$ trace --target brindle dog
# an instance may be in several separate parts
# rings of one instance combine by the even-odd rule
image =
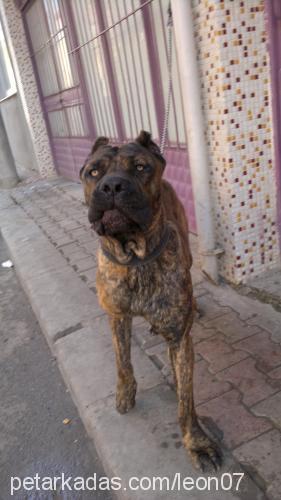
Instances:
[[[193,370],[194,358],[192,340],[190,334],[194,313],[190,269],[192,262],[188,239],[188,226],[183,207],[171,185],[162,178],[165,162],[157,145],[152,141],[149,133],[142,131],[135,141],[117,148],[109,145],[108,139],[102,137],[97,140],[80,174],[84,189],[86,202],[89,206],[89,219],[93,228],[100,235],[101,245],[98,258],[97,290],[100,303],[110,318],[117,364],[118,379],[116,397],[116,408],[122,414],[134,407],[137,384],[134,375],[130,357],[130,345],[132,321],[133,316],[143,316],[151,325],[153,333],[162,335],[167,342],[178,398],[178,415],[184,443],[195,467],[203,470],[207,464],[217,469],[221,466],[221,453],[219,448],[205,433],[199,425],[194,405],[193,392]]]

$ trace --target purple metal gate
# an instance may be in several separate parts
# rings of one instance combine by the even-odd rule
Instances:
[[[120,144],[137,136],[141,129],[150,130],[155,140],[159,141],[163,127],[168,85],[167,44],[167,12],[169,0],[62,0],[34,0],[27,3],[24,9],[24,17],[33,60],[58,172],[77,181],[79,170],[95,137],[106,134],[114,144]],[[195,230],[195,218],[184,123],[183,111],[175,49],[173,49],[173,86],[165,154],[167,161],[165,176],[174,186],[186,209],[191,231]]]
[[[26,27],[36,74],[44,112],[47,123],[56,166],[60,174],[77,180],[77,173],[85,156],[84,151],[80,154],[81,141],[85,145],[85,149],[89,149],[93,132],[86,92],[84,92],[83,85],[79,77],[79,59],[69,55],[70,49],[68,31],[71,21],[71,14],[68,8],[68,2],[43,0],[37,0],[28,3],[24,13],[24,19]]]

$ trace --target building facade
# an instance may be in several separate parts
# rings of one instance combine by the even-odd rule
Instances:
[[[75,180],[94,139],[97,135],[106,135],[117,145],[134,138],[142,128],[151,131],[154,138],[160,142],[164,122],[168,88],[169,42],[167,23],[169,0],[42,0],[0,0],[0,13],[13,64],[16,83],[39,173],[44,176],[53,175],[54,171]],[[211,194],[216,245],[223,251],[218,258],[219,274],[233,283],[244,282],[280,264],[280,229],[281,225],[280,194],[280,101],[278,76],[281,59],[280,2],[276,0],[189,0],[192,8],[194,37],[197,54],[208,161],[208,177],[201,181],[208,183]],[[196,209],[196,192],[192,186],[192,172],[197,167],[189,162],[187,137],[191,132],[186,130],[183,109],[185,94],[180,84],[182,67],[177,63],[176,47],[172,44],[172,93],[165,155],[167,159],[166,177],[174,186],[185,207],[191,231],[197,232]]]

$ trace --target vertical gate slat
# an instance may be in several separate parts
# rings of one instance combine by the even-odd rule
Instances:
[[[108,108],[110,109],[105,108],[105,116],[107,124],[107,128],[110,132],[110,137],[112,137],[116,135],[111,127],[114,118],[111,107]],[[97,40],[97,43],[100,43],[101,47],[100,53],[101,55],[102,64],[104,73],[107,74],[107,62],[108,58],[106,57],[104,53],[103,42],[104,37],[100,38],[102,39]],[[94,18],[96,27],[96,31],[99,31],[99,27],[98,20],[96,13],[96,10],[98,2],[96,0],[95,7],[95,9],[93,5],[91,10]],[[112,96],[110,90],[110,84],[109,79],[111,78],[107,75],[108,76],[105,81],[106,89],[108,94]],[[113,106],[115,105],[112,102]]]
[[[122,143],[126,138],[124,124],[122,113],[120,107],[120,100],[115,82],[116,80],[114,73],[112,61],[112,56],[107,37],[102,37],[102,41],[104,52],[106,69],[107,69],[110,91],[112,96],[113,106],[115,114],[116,126],[117,124],[118,137]],[[96,1],[96,9],[98,25],[101,32],[105,29],[105,25],[104,18],[101,5],[100,0]]]
[[[152,87],[154,99],[157,111],[157,121],[158,125],[159,139],[162,130],[164,121],[165,105],[164,97],[163,92],[163,88],[160,76],[161,74],[161,70],[158,56],[157,43],[155,36],[155,33],[152,27],[152,15],[151,10],[149,4],[143,7],[142,11],[144,27],[147,39],[147,42],[149,49],[148,53],[149,63],[152,81]],[[147,0],[140,0],[142,4]]]

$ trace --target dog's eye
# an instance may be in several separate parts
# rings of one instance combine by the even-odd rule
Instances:
[[[136,169],[140,172],[144,170],[145,166],[142,164],[137,164],[136,167]]]
[[[98,174],[99,173],[97,169],[94,169],[90,171],[90,174],[92,177],[96,177]]]

